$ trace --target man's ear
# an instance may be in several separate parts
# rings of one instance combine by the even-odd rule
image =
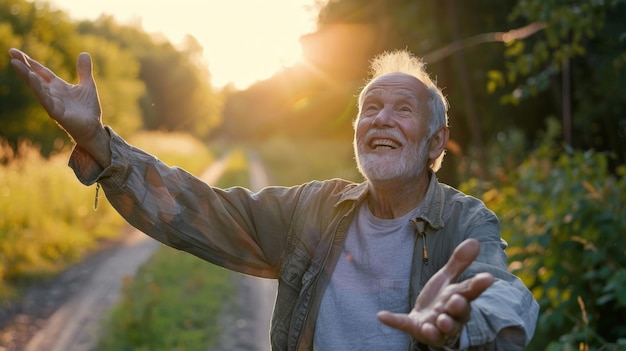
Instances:
[[[438,158],[444,151],[446,146],[449,139],[449,127],[443,126],[432,136],[429,145],[428,155],[430,160],[434,160]]]

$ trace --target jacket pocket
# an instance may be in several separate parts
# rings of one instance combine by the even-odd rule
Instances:
[[[279,277],[278,291],[272,319],[271,336],[273,349],[279,350],[283,350],[287,349],[287,342],[292,318],[294,310],[304,284],[311,280],[313,276],[309,271],[311,260],[310,256],[300,248],[295,248],[292,253],[287,256],[283,264]]]

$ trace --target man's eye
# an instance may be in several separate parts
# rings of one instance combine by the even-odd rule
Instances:
[[[374,111],[379,110],[379,106],[375,104],[369,104],[365,106],[365,111]]]
[[[411,112],[414,110],[409,106],[402,106],[400,109],[401,112]]]

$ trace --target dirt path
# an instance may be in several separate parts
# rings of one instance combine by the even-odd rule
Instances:
[[[30,341],[25,347],[24,351],[68,351],[91,350],[97,342],[101,319],[106,316],[107,311],[117,300],[125,277],[133,276],[137,270],[154,252],[159,246],[158,242],[145,236],[143,233],[133,230],[118,249],[113,251],[108,258],[97,267],[82,289],[57,310],[47,321],[43,327]]]

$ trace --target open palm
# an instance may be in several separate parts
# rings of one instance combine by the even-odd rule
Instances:
[[[386,311],[381,311],[378,316],[380,321],[389,326],[406,332],[420,342],[437,347],[447,345],[449,340],[457,341],[463,327],[469,320],[471,307],[470,303],[493,283],[493,276],[488,273],[480,273],[464,281],[457,283],[458,278],[477,256],[479,251],[479,244],[477,240],[467,239],[456,248],[447,264],[430,279],[420,293],[413,309],[409,314],[393,313]]]
[[[9,53],[11,57],[11,63],[18,73],[30,86],[40,103],[51,117],[79,144],[88,143],[102,127],[101,120],[101,108],[97,90],[92,74],[92,65],[90,56],[86,53],[82,53],[78,56],[77,67],[79,83],[75,85],[68,83],[54,74],[51,70],[32,59],[18,49],[11,49]]]

